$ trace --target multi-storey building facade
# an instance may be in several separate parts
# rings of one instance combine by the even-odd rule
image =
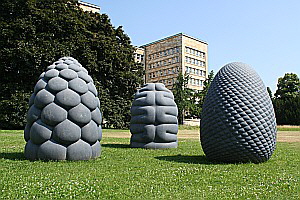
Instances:
[[[188,74],[190,78],[188,85],[189,88],[197,90],[203,90],[203,83],[207,77],[208,65],[208,58],[207,54],[208,50],[208,44],[205,42],[193,37],[187,35],[182,33],[174,35],[142,46],[144,50],[145,81],[146,83],[155,82],[153,83],[159,82],[165,84],[166,88],[172,89],[175,82],[176,82],[178,74],[181,72],[184,76]]]

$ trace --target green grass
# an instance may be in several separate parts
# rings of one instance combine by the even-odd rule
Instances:
[[[300,131],[300,128],[298,127],[279,127],[281,126],[277,127],[277,130],[280,131]]]
[[[23,138],[22,131],[0,131],[0,199],[31,199],[35,198],[50,199],[60,198],[65,199],[73,198],[84,199],[299,199],[300,194],[299,179],[300,147],[299,143],[278,143],[276,151],[269,161],[259,164],[218,164],[207,161],[200,146],[199,141],[190,139],[180,140],[178,149],[158,150],[133,149],[129,147],[129,139],[117,138],[105,138],[101,141],[103,148],[101,157],[95,160],[71,162],[64,161],[58,162],[44,162],[40,161],[32,162],[25,159],[23,155],[23,148],[25,144]]]
[[[278,126],[277,129],[279,131],[300,131],[300,127],[290,127]],[[200,126],[193,126],[183,125],[179,125],[179,130],[200,130]]]

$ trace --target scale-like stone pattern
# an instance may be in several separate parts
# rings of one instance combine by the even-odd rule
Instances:
[[[148,83],[135,94],[135,98],[132,104],[131,111],[131,115],[130,130],[132,135],[130,143],[131,147],[144,148],[158,149],[167,148],[176,148],[178,145],[177,135],[178,129],[178,123],[177,119],[178,111],[176,103],[174,101],[174,97],[171,91],[166,88],[163,84],[159,83]]]
[[[102,133],[101,124],[102,118],[100,110],[100,102],[97,96],[97,92],[92,79],[88,74],[86,69],[75,59],[70,57],[63,57],[48,67],[46,72],[42,73],[39,80],[34,88],[34,92],[29,101],[29,110],[27,116],[27,122],[24,133],[24,137],[26,141],[25,152],[26,159],[35,160],[39,159],[46,160],[87,160],[93,158],[99,157],[101,153],[101,148],[100,141],[102,137]]]
[[[275,149],[276,143],[276,123],[274,111],[271,100],[262,81],[255,71],[248,65],[236,62],[225,65],[217,74],[212,82],[205,100],[202,113],[200,137],[202,147],[208,159],[223,162],[249,162],[260,163],[268,160]]]

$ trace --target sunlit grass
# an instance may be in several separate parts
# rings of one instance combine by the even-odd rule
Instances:
[[[25,143],[23,139],[22,131],[0,131],[0,198],[5,199],[41,198],[43,199],[68,198],[91,199],[248,199],[298,199],[300,195],[299,179],[300,143],[278,143],[276,151],[269,161],[259,164],[218,164],[209,162],[205,157],[198,140],[186,139],[180,140],[178,149],[158,150],[150,150],[129,148],[129,139],[119,138],[102,138],[102,156],[96,160],[71,162],[64,161],[60,162],[44,162],[40,161],[32,162],[25,159],[23,155],[23,150]]]

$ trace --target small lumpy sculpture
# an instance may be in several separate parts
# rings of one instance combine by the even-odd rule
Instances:
[[[174,97],[171,91],[166,88],[163,84],[159,83],[148,83],[135,94],[135,98],[132,104],[131,111],[130,131],[132,135],[131,137],[130,146],[140,148],[158,149],[169,148],[176,148],[178,145],[177,135],[178,129],[178,121],[177,119],[178,111],[176,103],[174,101]]]
[[[262,81],[255,71],[248,65],[243,63],[235,62],[226,65],[218,72],[211,84],[203,106],[201,122],[200,140],[205,154],[208,159],[221,162],[251,162],[258,163],[266,161],[270,158],[275,149],[276,143],[276,123],[274,111],[271,100]]]
[[[92,79],[88,74],[87,70],[75,59],[70,57],[63,57],[48,67],[46,71],[42,73],[34,88],[34,92],[29,101],[29,110],[27,114],[27,123],[24,132],[24,137],[26,141],[25,152],[25,157],[30,160],[87,160],[99,157],[101,153],[101,148],[100,141],[102,137],[102,132],[101,125],[102,117],[100,111],[100,102],[97,96],[98,95]]]

